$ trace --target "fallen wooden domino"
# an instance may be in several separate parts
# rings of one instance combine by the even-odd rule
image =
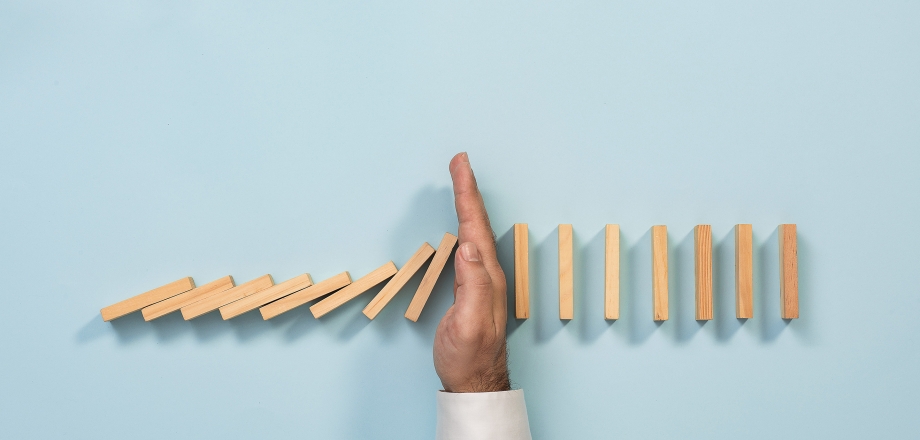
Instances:
[[[558,258],[559,280],[559,320],[571,320],[574,316],[574,297],[573,258],[573,233],[571,224],[560,224],[557,229],[558,235]]]
[[[153,304],[142,309],[142,313],[145,321],[149,321],[179,310],[183,307],[213,294],[228,290],[234,286],[234,281],[232,276],[227,276],[159,302]]]
[[[220,313],[224,320],[227,320],[258,308],[264,305],[299,291],[313,285],[312,278],[306,273],[253,294],[247,296],[219,308]]]
[[[413,322],[417,321],[433,289],[436,282],[458,241],[458,237],[449,233],[445,233],[419,286],[404,316]]]
[[[753,318],[754,314],[753,309],[753,249],[752,224],[739,224],[735,226],[735,268],[736,302],[736,318],[743,319]]]
[[[362,312],[370,319],[374,319],[379,313],[409,280],[434,253],[434,250],[426,241],[397,273],[392,278],[371,301]]]
[[[694,229],[695,282],[696,306],[695,320],[711,320],[713,312],[712,303],[712,244],[711,225],[697,225]]]
[[[195,288],[194,280],[190,277],[186,277],[114,304],[101,309],[101,314],[104,321],[109,321],[140,310],[151,305]]]
[[[271,275],[267,274],[232,288],[219,292],[213,294],[181,308],[182,315],[185,320],[189,320],[210,312],[217,310],[222,306],[226,305],[240,299],[266,289],[274,285]]]
[[[311,312],[315,318],[319,318],[337,308],[384,281],[395,275],[398,271],[394,263],[390,261],[361,278],[320,301],[310,307]]]
[[[651,233],[652,251],[652,278],[653,300],[653,321],[663,321],[668,320],[669,315],[668,280],[668,248],[667,227],[662,225],[652,227]]]
[[[797,247],[796,224],[783,224],[778,227],[779,247],[779,271],[780,281],[781,319],[795,319],[799,317],[798,291],[798,282]]]
[[[346,271],[322,281],[293,294],[261,307],[260,310],[264,320],[267,320],[331,293],[348,285],[352,282],[350,274]]]

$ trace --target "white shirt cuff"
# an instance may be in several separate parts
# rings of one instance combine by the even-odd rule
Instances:
[[[512,391],[478,393],[451,393],[442,391],[437,393],[437,423],[436,440],[487,440],[491,439],[510,440],[531,440],[531,436],[524,397],[523,390],[512,390]]]

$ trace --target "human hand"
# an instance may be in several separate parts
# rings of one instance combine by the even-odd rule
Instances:
[[[505,275],[498,262],[493,231],[466,153],[459,153],[451,160],[449,168],[453,182],[456,209],[459,223],[458,240],[460,244],[455,257],[454,303],[448,310],[438,326],[435,336],[433,355],[435,368],[445,390],[449,392],[485,392],[511,390],[507,363],[506,332],[507,307]]]

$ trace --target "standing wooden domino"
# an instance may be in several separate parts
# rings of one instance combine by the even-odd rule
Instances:
[[[227,320],[260,307],[266,304],[294,293],[313,285],[312,279],[308,273],[305,273],[261,291],[244,297],[238,300],[219,308],[220,313],[224,320]]]
[[[518,319],[528,319],[530,311],[529,292],[529,260],[528,225],[525,223],[519,223],[514,225],[513,229],[514,247],[514,269],[515,291],[515,317]]]
[[[159,302],[146,307],[141,310],[145,321],[149,321],[179,310],[183,307],[216,293],[222,292],[234,287],[234,281],[232,276],[227,276]]]
[[[148,306],[195,288],[195,283],[191,277],[186,277],[173,282],[138,295],[101,309],[101,314],[104,321],[109,321],[142,309]]]
[[[573,248],[573,236],[571,224],[560,224],[558,227],[558,255],[559,277],[559,318],[562,320],[573,320],[574,310]]]
[[[746,319],[753,318],[753,249],[752,224],[739,224],[735,226],[735,266],[736,296],[736,317],[740,319]]]
[[[605,229],[605,319],[610,320],[614,320],[619,319],[620,311],[619,298],[620,294],[619,287],[619,262],[620,256],[619,225],[612,224],[608,224]]]
[[[652,226],[651,234],[652,256],[652,279],[653,301],[653,319],[656,321],[664,321],[668,319],[669,306],[668,301],[668,248],[667,227],[663,225]]]
[[[260,311],[265,321],[314,300],[340,289],[350,284],[352,281],[350,274],[346,271],[290,295],[261,307]]]
[[[434,253],[434,250],[426,241],[397,273],[371,301],[362,312],[370,319],[374,319],[379,313],[409,280]]]
[[[255,293],[266,289],[274,285],[271,275],[267,274],[260,277],[224,291],[216,293],[191,304],[185,306],[181,308],[181,312],[185,320],[190,320],[202,315],[216,310],[220,307]]]
[[[713,315],[712,300],[712,246],[711,225],[697,225],[694,230],[695,277],[696,291],[696,309],[695,320],[711,320]]]
[[[404,316],[411,321],[416,322],[430,295],[439,276],[458,241],[458,237],[449,233],[445,233],[433,258]]]
[[[395,275],[398,271],[394,263],[390,261],[349,285],[318,302],[310,307],[311,312],[315,318],[319,318],[358,296],[371,288]]]
[[[798,293],[797,246],[796,224],[783,224],[778,227],[779,245],[779,255],[781,310],[781,315],[782,319],[795,319],[799,317]]]

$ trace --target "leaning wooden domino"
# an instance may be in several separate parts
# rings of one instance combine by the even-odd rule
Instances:
[[[783,224],[778,227],[779,245],[779,255],[781,311],[781,319],[795,319],[799,317],[797,263],[797,247],[796,224]]]
[[[191,277],[186,277],[170,283],[101,309],[101,314],[104,321],[109,321],[140,310],[148,306],[195,288],[195,283]]]
[[[341,273],[274,302],[268,304],[260,308],[263,319],[267,320],[340,289],[350,284],[352,281],[350,274],[346,271]]]
[[[442,271],[458,240],[457,236],[449,233],[445,233],[433,258],[404,316],[414,322],[417,322],[421,312],[425,305],[439,276]]]
[[[210,312],[214,311],[225,305],[255,293],[266,289],[274,285],[271,275],[267,274],[232,288],[214,294],[181,308],[181,312],[185,320],[189,320]]]
[[[234,287],[234,281],[232,276],[227,276],[159,302],[146,307],[142,309],[142,313],[145,320],[149,321],[179,310],[183,307],[216,293],[222,292]]]
[[[362,312],[370,319],[374,319],[379,313],[408,281],[434,253],[435,251],[426,241],[397,273],[371,301]]]
[[[395,275],[398,271],[394,263],[390,261],[349,285],[318,302],[310,307],[311,312],[315,318],[319,318],[358,296],[373,287]]]
[[[526,223],[514,224],[513,230],[514,246],[514,269],[515,291],[515,317],[518,319],[528,319],[530,310],[529,291],[529,259],[528,226]]]
[[[559,319],[564,320],[569,320],[573,319],[574,309],[573,250],[572,224],[560,224],[558,227],[558,256],[559,278]]]
[[[752,225],[748,224],[739,224],[735,226],[735,270],[736,292],[736,318],[746,319],[753,318],[753,252]]]
[[[619,319],[620,312],[619,301],[619,254],[620,250],[619,235],[619,225],[611,224],[607,224],[605,229],[605,319],[610,320],[614,320]]]
[[[312,279],[309,274],[303,274],[254,294],[250,295],[219,308],[219,310],[224,320],[227,320],[289,295],[313,285]]]
[[[668,279],[668,250],[667,227],[662,225],[657,226],[653,226],[651,231],[652,253],[652,274],[653,304],[653,320],[658,321],[663,321],[667,320],[669,316]]]
[[[711,225],[697,225],[694,230],[695,279],[696,291],[696,309],[695,320],[712,320],[712,256]]]

